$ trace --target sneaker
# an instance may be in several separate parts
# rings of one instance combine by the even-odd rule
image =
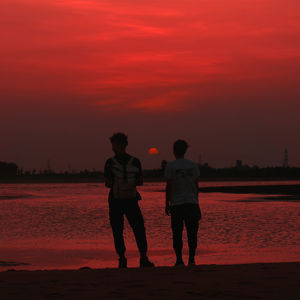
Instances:
[[[127,260],[124,256],[124,258],[119,258],[119,266],[118,267],[119,269],[123,268],[127,268]]]
[[[150,261],[149,260],[146,256],[145,258],[141,258],[140,261],[140,268],[154,267],[154,264]]]
[[[176,261],[175,265],[173,266],[176,267],[184,267],[185,265],[183,261],[182,260],[180,261]]]

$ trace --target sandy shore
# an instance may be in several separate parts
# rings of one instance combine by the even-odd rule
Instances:
[[[127,269],[123,270],[113,269],[89,269],[58,271],[12,271],[0,272],[0,300],[13,299],[167,299],[270,299],[274,300],[300,299],[300,262],[296,263],[251,264],[241,265],[227,265],[219,266],[215,265],[199,266],[191,268],[175,268],[165,267],[150,269]]]

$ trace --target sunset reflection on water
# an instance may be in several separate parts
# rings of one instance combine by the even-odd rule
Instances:
[[[0,265],[0,270],[11,269],[54,269],[79,268],[85,266],[96,268],[117,267],[117,259],[114,249],[112,236],[108,218],[107,189],[101,184],[0,184],[0,232],[1,238],[0,261],[24,263],[22,266]],[[265,200],[266,195],[246,194],[200,193],[199,200],[203,215],[199,230],[197,264],[225,264],[242,263],[300,261],[300,244],[299,240],[300,224],[300,205],[298,201],[283,201]],[[156,265],[172,265],[174,261],[169,217],[164,215],[164,183],[148,183],[140,189],[143,199],[140,203],[145,219],[149,248],[149,255]],[[129,268],[138,266],[138,254],[133,234],[125,220],[125,235]],[[213,183],[204,183],[205,186],[220,185]]]

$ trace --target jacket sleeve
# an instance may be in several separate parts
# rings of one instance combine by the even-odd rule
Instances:
[[[139,171],[138,172],[137,177],[137,181],[136,185],[143,185],[143,175],[142,166],[140,160],[136,158],[135,160],[135,164]]]
[[[113,176],[111,168],[112,160],[110,159],[108,159],[105,164],[104,171],[105,186],[111,188],[113,183]]]

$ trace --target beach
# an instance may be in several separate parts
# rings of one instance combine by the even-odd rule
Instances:
[[[164,267],[145,269],[132,268],[128,269],[94,269],[84,268],[76,270],[28,271],[12,271],[0,272],[0,300],[29,299],[149,299],[266,299],[278,300],[299,299],[300,295],[300,262],[296,263],[274,263],[266,264],[262,263],[238,265],[202,265],[194,267]]]
[[[2,185],[0,231],[1,235],[0,260],[0,300],[29,299],[178,299],[298,299],[300,295],[299,222],[299,182],[247,183],[203,183],[199,200],[204,215],[200,225],[196,262],[200,266],[177,268],[172,267],[174,261],[169,220],[163,213],[163,184],[155,183],[147,183],[141,190],[143,197],[141,206],[144,213],[149,243],[149,256],[155,263],[157,267],[153,269],[139,269],[136,245],[132,233],[125,223],[125,233],[129,268],[120,270],[115,268],[117,264],[108,219],[106,192],[103,184],[20,184]],[[185,259],[187,254],[185,246],[184,253]]]

